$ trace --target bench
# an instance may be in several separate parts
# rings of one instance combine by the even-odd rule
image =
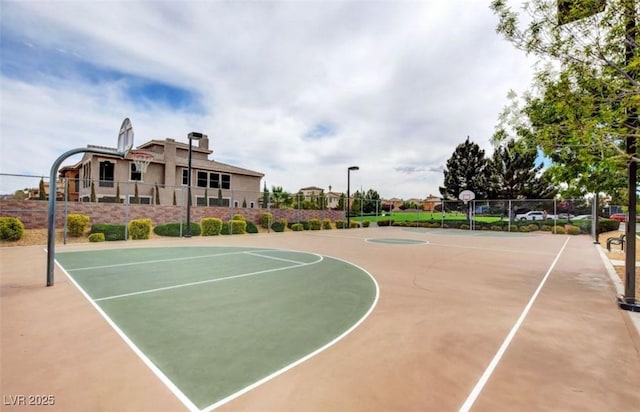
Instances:
[[[621,245],[621,249],[623,252],[624,248],[624,243],[626,234],[622,234],[622,235],[618,237],[614,237],[607,239],[607,249],[610,253],[611,249],[611,244],[617,245]]]

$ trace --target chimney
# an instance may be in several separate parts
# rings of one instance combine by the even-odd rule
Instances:
[[[209,142],[208,135],[203,135],[203,136],[198,142],[198,146],[200,149],[209,150]]]

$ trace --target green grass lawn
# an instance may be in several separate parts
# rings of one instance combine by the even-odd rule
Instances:
[[[357,221],[362,221],[366,220],[371,221],[376,221],[387,219],[391,219],[396,222],[404,222],[408,221],[413,222],[418,221],[433,222],[431,221],[440,222],[443,218],[443,214],[438,212],[393,212],[389,213],[386,213],[385,216],[374,216],[352,217],[350,219]],[[466,220],[466,216],[464,213],[448,212],[444,214],[444,220]],[[501,216],[475,216],[474,221],[490,223],[496,222],[501,220]]]

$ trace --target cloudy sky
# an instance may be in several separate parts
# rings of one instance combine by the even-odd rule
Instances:
[[[377,190],[382,197],[421,198],[437,192],[443,180],[442,168],[454,150],[467,136],[491,153],[489,141],[509,90],[526,91],[531,80],[531,62],[495,33],[497,18],[488,10],[489,1],[473,0],[377,1],[120,1],[1,1],[0,173],[48,175],[52,164],[63,152],[90,144],[115,147],[121,121],[128,116],[133,123],[136,144],[169,137],[186,142],[190,130],[209,134],[214,160],[263,172],[268,187],[281,186],[290,193],[309,185],[346,192],[347,166],[358,165],[360,170],[351,174],[352,189]],[[15,191],[10,179],[0,176],[0,194]]]

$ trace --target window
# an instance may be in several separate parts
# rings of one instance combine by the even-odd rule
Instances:
[[[230,183],[231,179],[231,176],[226,174],[210,173],[209,176],[209,187],[212,188],[230,189],[231,187]]]
[[[207,178],[208,176],[207,172],[198,171],[197,174],[197,187],[207,187]]]
[[[223,174],[222,176],[221,174],[222,180],[222,189],[230,189],[231,187],[231,177],[232,176]]]
[[[91,177],[91,163],[87,163],[83,165],[83,187],[86,188],[90,187]]]
[[[189,182],[188,181],[188,169],[182,169],[182,185],[187,186]]]
[[[151,205],[151,197],[149,196],[138,196],[139,204]],[[128,198],[128,203],[131,204],[136,204],[134,195],[129,195]]]
[[[142,172],[137,170],[134,163],[130,163],[130,180],[133,181],[142,181]]]
[[[108,161],[104,161],[99,163],[100,167],[100,171],[99,184],[100,187],[114,187],[114,164]]]

